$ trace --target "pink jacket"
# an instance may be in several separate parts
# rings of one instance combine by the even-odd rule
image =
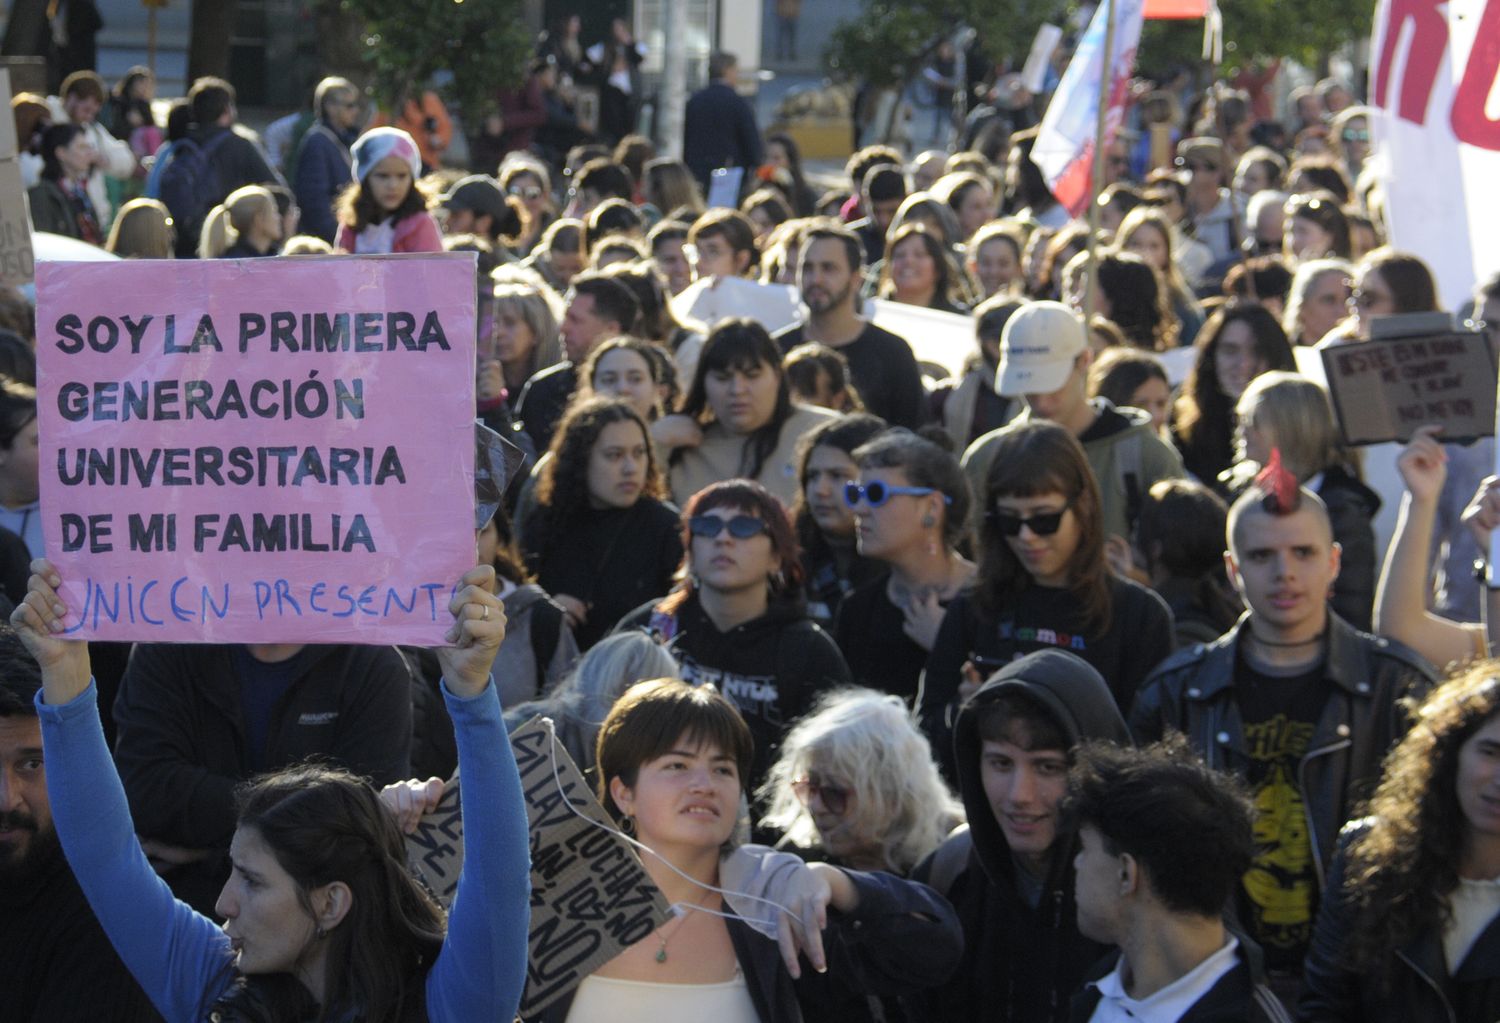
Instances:
[[[444,251],[441,234],[436,222],[430,214],[424,211],[410,215],[397,223],[394,230],[394,238],[391,251],[395,253],[440,252]],[[347,225],[341,224],[337,233],[335,247],[342,252],[355,253],[356,233]]]

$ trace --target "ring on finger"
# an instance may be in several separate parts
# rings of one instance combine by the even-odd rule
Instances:
[[[482,605],[483,611],[481,618],[481,621],[487,621],[490,616],[490,607],[486,604]]]

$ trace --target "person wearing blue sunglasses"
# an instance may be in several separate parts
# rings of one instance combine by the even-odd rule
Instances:
[[[835,635],[858,683],[902,697],[910,706],[915,704],[921,674],[949,603],[972,579],[975,566],[956,551],[967,521],[971,493],[956,457],[936,444],[901,428],[889,431],[862,446],[854,454],[860,477],[845,484],[845,499],[855,517],[858,552],[887,568],[880,578],[852,593],[842,607]]]

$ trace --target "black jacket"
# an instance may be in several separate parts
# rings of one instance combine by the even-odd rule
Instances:
[[[34,872],[15,884],[0,884],[0,977],[0,1019],[10,1023],[52,1023],[56,1021],[86,1020],[95,1023],[158,1023],[161,1019],[138,982],[131,976],[93,913],[60,848],[55,847]]]
[[[793,723],[808,710],[819,693],[851,682],[849,669],[833,640],[806,617],[800,602],[772,602],[764,615],[722,633],[708,616],[694,591],[673,615],[662,614],[655,602],[640,607],[620,621],[619,629],[646,628],[667,644],[681,666],[683,679],[696,684],[712,684],[739,709],[754,737],[754,757],[748,787],[754,792],[774,761],[780,742]]]
[[[1291,1017],[1275,995],[1266,985],[1259,948],[1242,935],[1236,935],[1240,943],[1236,951],[1237,965],[1217,981],[1188,1011],[1178,1018],[1177,1023],[1291,1023]],[[1099,990],[1091,984],[1073,998],[1070,1023],[1088,1023],[1101,998]],[[1107,967],[1099,976],[1113,970],[1119,958],[1117,954],[1107,960]]]
[[[208,153],[207,163],[212,175],[212,181],[204,185],[212,184],[215,198],[205,209],[205,213],[237,189],[249,185],[285,185],[280,175],[271,167],[259,145],[234,127],[214,124],[204,127],[194,126],[189,136],[197,146],[206,150],[210,143],[220,135],[227,133],[227,137]],[[176,254],[178,258],[195,258],[198,248],[200,224],[177,224]]]
[[[980,772],[981,739],[977,725],[980,710],[1006,692],[1022,692],[1050,710],[1073,745],[1092,738],[1129,743],[1128,730],[1101,676],[1080,659],[1076,675],[1032,681],[997,680],[986,683],[960,711],[954,729],[954,754],[968,823],[915,869],[913,879],[930,883],[954,905],[964,930],[965,947],[962,965],[951,981],[909,1000],[914,1018],[932,1023],[1060,1023],[1067,1020],[1070,1000],[1109,948],[1084,936],[1077,930],[1073,864],[1077,836],[1060,832],[1052,853],[1050,875],[1043,880],[1040,900],[1034,909],[1019,891],[1016,863],[985,793]]]
[[[1432,670],[1418,655],[1397,642],[1357,631],[1330,611],[1325,642],[1324,674],[1331,690],[1297,775],[1320,889],[1341,827],[1379,781],[1383,756],[1409,725],[1399,701],[1405,696],[1422,696],[1435,680]],[[1168,730],[1181,731],[1210,767],[1245,774],[1250,764],[1235,687],[1236,643],[1249,615],[1212,644],[1199,644],[1176,653],[1156,670],[1142,687],[1130,716],[1131,730],[1140,743],[1158,740]]]
[[[845,871],[859,892],[860,902],[854,913],[846,916],[830,909],[823,938],[828,970],[820,975],[804,962],[801,979],[793,980],[783,964],[778,945],[733,915],[727,921],[731,940],[759,1019],[765,1023],[801,1023],[804,1017],[813,1023],[826,1019],[826,1006],[854,996],[897,996],[947,980],[958,964],[962,950],[960,929],[952,907],[927,887],[886,874]],[[572,993],[541,1012],[534,1023],[564,1023],[571,1008]]]
[[[185,644],[138,644],[133,652],[113,709],[118,729],[115,756],[137,831],[144,837],[194,849],[226,850],[235,828],[234,788],[255,773],[247,746],[240,691],[231,646]],[[270,770],[317,757],[367,777],[380,786],[408,777],[412,722],[410,674],[395,647],[339,646],[313,647],[303,670],[273,710],[263,761]],[[228,870],[225,860],[217,856],[169,875],[174,894],[203,912],[210,912]]]
[[[1476,940],[1454,976],[1447,968],[1440,924],[1434,926],[1399,949],[1392,949],[1374,972],[1361,974],[1341,964],[1343,946],[1353,924],[1350,887],[1345,884],[1346,849],[1366,824],[1356,820],[1341,835],[1307,957],[1297,1017],[1308,1023],[1459,1023],[1500,1020],[1500,917],[1491,922]]]
[[[570,361],[563,361],[536,374],[523,386],[515,408],[515,418],[520,421],[522,428],[530,438],[538,452],[545,452],[550,445],[553,433],[576,387],[577,375],[575,366]]]
[[[711,82],[688,100],[684,112],[684,147],[683,160],[707,194],[711,172],[717,168],[734,167],[746,168],[747,175],[745,186],[750,186],[749,175],[762,160],[762,144],[755,116],[748,102],[722,80]]]

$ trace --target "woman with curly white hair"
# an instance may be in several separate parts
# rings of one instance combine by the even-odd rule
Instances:
[[[889,871],[904,876],[963,820],[963,807],[943,782],[928,743],[901,698],[862,688],[844,688],[825,694],[814,709],[789,731],[759,796],[769,808],[760,825],[784,834],[779,846],[856,869]]]

